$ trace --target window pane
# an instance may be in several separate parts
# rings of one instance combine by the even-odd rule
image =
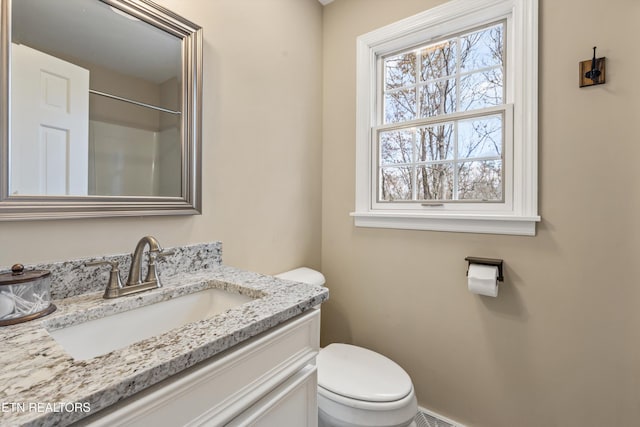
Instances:
[[[503,66],[503,55],[504,25],[499,24],[464,36],[460,38],[460,67],[462,72],[474,70],[488,67]]]
[[[421,64],[421,81],[431,80],[454,75],[456,71],[456,45],[455,40],[450,40],[439,44],[430,46],[424,49],[420,52]]]
[[[455,112],[456,101],[455,80],[451,79],[449,80],[443,80],[426,84],[420,88],[420,117],[430,117]]]
[[[392,57],[385,60],[385,89],[387,90],[411,85],[416,83],[416,54],[412,52]]]
[[[459,165],[458,172],[458,200],[479,200],[497,201],[502,200],[502,160],[493,160],[491,161],[480,161],[466,162]]]
[[[494,115],[465,120],[458,122],[458,155],[461,158],[488,157],[500,157],[502,153],[502,115]]]
[[[423,162],[426,161],[434,161],[452,159],[454,154],[453,131],[453,124],[449,123],[421,128],[418,132],[417,149],[418,156],[417,161]]]
[[[419,166],[417,172],[417,200],[448,200],[452,199],[453,191],[453,165],[450,163],[444,163],[442,164],[436,164]]]
[[[379,136],[380,146],[380,158],[381,164],[411,163],[413,160],[413,154],[412,150],[413,142],[413,132],[409,130],[405,130],[401,131],[380,132]]]
[[[388,168],[382,168],[380,174],[381,183],[380,194],[380,200],[386,201],[403,200],[411,200],[412,196],[411,171],[410,167],[392,167]]]
[[[460,78],[460,111],[466,111],[494,106],[503,104],[503,74],[501,69],[493,69],[482,72],[470,74]]]
[[[385,110],[384,115],[385,119],[385,123],[393,123],[415,119],[416,117],[416,102],[415,89],[404,89],[385,94]]]

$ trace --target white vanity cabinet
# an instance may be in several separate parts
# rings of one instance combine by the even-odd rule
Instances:
[[[317,379],[315,359],[319,349],[320,309],[313,309],[173,376],[129,398],[78,422],[77,425],[102,426],[168,426],[231,426],[292,427],[317,426]]]

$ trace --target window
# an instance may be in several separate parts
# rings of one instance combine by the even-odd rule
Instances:
[[[503,125],[506,107],[504,100],[504,23],[498,23],[482,29],[469,31],[457,36],[420,46],[410,51],[381,58],[383,70],[380,97],[383,101],[381,126],[374,127],[377,136],[376,147],[378,151],[378,201],[458,201],[475,202],[503,200],[502,154],[504,150]]]
[[[355,224],[359,226],[534,235],[537,210],[537,0],[456,0],[367,34],[358,38],[358,64],[356,200]]]

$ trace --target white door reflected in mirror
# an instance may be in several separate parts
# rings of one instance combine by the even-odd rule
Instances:
[[[23,45],[12,44],[11,123],[12,140],[21,142],[10,146],[10,193],[14,195],[88,195],[88,137],[89,115],[89,70]]]

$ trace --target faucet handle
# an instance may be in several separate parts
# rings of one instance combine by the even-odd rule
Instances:
[[[83,266],[93,266],[110,265],[111,267],[110,275],[108,283],[104,294],[104,298],[115,298],[118,294],[118,290],[123,288],[123,286],[119,272],[119,263],[116,261],[110,261],[107,260],[103,261],[94,261],[86,262]]]
[[[161,259],[167,256],[172,255],[176,252],[172,251],[166,251],[162,249],[156,250],[150,250],[148,256],[149,258],[147,276],[146,274],[145,282],[149,282],[156,283],[157,287],[161,287],[157,271],[156,265],[156,261]]]
[[[84,267],[91,266],[109,265],[114,269],[118,269],[119,263],[118,261],[114,261],[104,260],[102,261],[91,261],[84,263]]]
[[[175,254],[175,251],[173,250],[160,250],[156,252],[156,257],[159,259]]]

